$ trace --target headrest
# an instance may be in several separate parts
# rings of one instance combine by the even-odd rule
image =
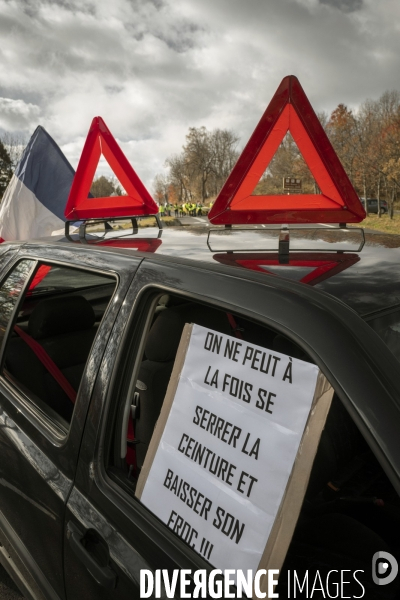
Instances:
[[[194,323],[212,330],[229,335],[233,335],[226,312],[205,305],[188,303],[183,305],[178,306],[172,309],[176,311],[181,317],[185,323]]]
[[[173,310],[168,309],[159,313],[157,318],[151,328],[146,342],[145,353],[148,360],[159,362],[166,362],[174,359],[178,348],[185,322],[179,314]]]
[[[150,330],[146,344],[145,352],[147,359],[159,362],[166,362],[175,359],[176,354],[179,344],[185,323],[194,323],[222,333],[232,334],[226,313],[203,305],[189,303],[171,308],[167,308],[159,313],[157,318]]]
[[[95,315],[91,304],[82,296],[71,296],[67,297],[58,297],[44,300],[38,303],[32,312],[28,324],[29,334],[35,339],[40,339],[71,332],[85,330],[91,328],[95,321]]]

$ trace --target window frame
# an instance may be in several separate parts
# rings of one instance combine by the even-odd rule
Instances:
[[[123,496],[123,500],[128,503],[132,519],[137,520],[138,515],[144,515],[149,523],[160,531],[175,547],[183,550],[196,569],[206,569],[209,574],[215,567],[188,545],[149,509],[135,497],[135,487],[130,485],[126,475],[123,471],[110,464],[111,453],[115,454],[121,451],[123,430],[125,426],[124,417],[127,413],[123,408],[123,404],[121,400],[125,395],[125,405],[129,407],[136,384],[143,356],[144,349],[149,331],[152,324],[158,299],[164,295],[168,294],[226,314],[227,312],[271,330],[275,330],[276,334],[283,334],[298,345],[298,341],[279,328],[275,328],[273,323],[263,323],[242,311],[233,311],[215,298],[207,299],[195,293],[176,289],[155,282],[142,287],[136,297],[124,335],[124,339],[121,343],[108,393],[107,411],[102,419],[101,434],[102,447],[101,474],[104,483]],[[119,381],[117,394],[115,387],[115,381]],[[114,434],[119,427],[119,437]],[[130,377],[123,374],[130,370]],[[114,406],[114,412],[109,410]],[[126,460],[121,458],[121,464]],[[112,402],[109,395],[113,395]],[[129,380],[126,386],[125,379]]]

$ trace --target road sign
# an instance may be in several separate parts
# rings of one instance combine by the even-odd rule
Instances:
[[[287,192],[296,193],[300,193],[302,189],[302,180],[298,178],[290,177],[284,177],[283,180],[283,190]]]
[[[296,77],[289,76],[284,78],[218,196],[209,214],[209,220],[215,224],[299,223],[329,222],[327,223],[360,222],[365,216],[365,211],[331,144]],[[287,131],[291,133],[322,194],[272,195],[253,195],[254,190],[277,150]]]

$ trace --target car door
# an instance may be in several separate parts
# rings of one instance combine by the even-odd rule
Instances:
[[[117,454],[121,439],[116,436],[121,410],[120,404],[132,395],[141,366],[134,362],[143,358],[145,336],[151,326],[155,311],[165,309],[163,298],[176,294],[182,309],[186,303],[198,302],[201,310],[218,311],[221,317],[234,314],[234,319],[249,319],[255,337],[260,328],[267,327],[287,337],[318,364],[365,435],[392,480],[399,490],[400,457],[395,441],[400,422],[399,404],[396,400],[400,386],[397,363],[383,343],[354,312],[332,297],[299,284],[251,273],[244,274],[235,269],[198,268],[171,258],[166,261],[145,260],[138,270],[120,312],[107,346],[93,394],[80,455],[76,479],[68,501],[65,522],[64,562],[67,598],[83,597],[87,599],[114,598],[121,600],[140,597],[140,569],[177,569],[210,569],[211,565],[174,534],[134,498],[134,489],[129,483],[130,469],[122,478],[110,456]],[[161,369],[154,377],[162,379]],[[379,412],[375,399],[379,397]],[[154,295],[158,297],[156,309]]]
[[[0,560],[18,583],[26,597],[45,598],[65,598],[62,560],[63,528],[65,505],[72,487],[83,429],[90,397],[107,339],[139,260],[123,257],[113,257],[100,251],[77,248],[28,245],[22,248],[3,276],[0,292],[2,303],[0,310],[2,325],[1,331],[0,418],[0,441],[2,452],[0,467],[0,533],[1,539]],[[63,278],[66,272],[73,286],[74,278],[84,283],[80,287],[89,298],[92,293],[89,282],[112,284],[104,307],[100,323],[96,322],[93,342],[85,332],[87,348],[92,346],[81,378],[71,421],[66,423],[50,405],[45,405],[37,392],[33,393],[30,385],[37,376],[38,366],[44,370],[44,377],[49,386],[49,394],[56,402],[63,392],[38,360],[37,355],[15,334],[17,320],[24,319],[22,302],[37,306],[36,315],[49,306],[48,290],[54,295],[55,304],[61,306],[60,316],[47,312],[44,318],[52,320],[56,329],[62,324],[63,334],[45,339],[43,333],[36,335],[36,349],[55,344],[59,354],[65,355],[69,343],[69,354],[78,355],[81,349],[67,330],[69,326],[61,322],[70,320],[73,330],[78,328],[79,315],[68,311],[62,304],[72,290],[72,305],[88,301],[67,286]],[[76,367],[72,366],[65,370],[70,381]],[[47,286],[45,278],[51,270],[53,282]],[[30,335],[24,337],[33,341],[32,324],[29,316]],[[31,358],[33,368],[28,364]]]

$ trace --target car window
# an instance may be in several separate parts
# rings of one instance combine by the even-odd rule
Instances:
[[[76,290],[94,287],[104,285],[104,276],[94,273],[86,272],[83,276],[82,272],[74,269],[68,269],[58,266],[42,266],[37,275],[37,279],[31,286],[31,293],[42,294],[48,291],[55,291]]]
[[[116,278],[97,273],[48,263],[38,263],[20,300],[18,311],[6,341],[2,365],[2,374],[29,403],[52,420],[67,429],[71,419],[80,383],[89,353],[101,321],[115,288]],[[12,290],[7,294],[14,299],[21,287],[21,278],[33,261],[22,261],[5,282],[2,289],[7,293],[7,286]],[[9,302],[3,302],[0,319],[9,319]]]
[[[296,345],[276,331],[213,306],[199,303],[184,297],[169,295],[149,299],[145,318],[147,324],[141,342],[141,360],[137,363],[132,404],[116,423],[114,433],[115,437],[114,452],[110,459],[109,472],[113,475],[117,472],[120,481],[134,496],[138,479],[143,467],[155,426],[161,411],[175,361],[184,326],[191,323],[229,336],[240,344],[241,340],[281,353],[288,353],[293,357],[310,362],[308,356]],[[122,404],[129,396],[128,390],[132,384],[132,373],[135,369],[129,360],[122,377],[125,381],[121,398]],[[246,393],[241,391],[249,388],[232,374],[230,391],[231,395],[242,394],[246,402]],[[274,401],[270,397],[268,402],[260,400],[257,404],[257,410],[270,411]],[[132,349],[126,351],[134,362],[136,349]],[[200,548],[195,550],[201,555]],[[213,413],[211,420],[216,418]]]
[[[400,529],[399,497],[353,420],[338,397],[334,395],[315,458],[300,515],[281,574],[278,589],[282,597],[288,597],[291,584],[290,573],[300,573],[303,565],[314,573],[337,569],[338,561],[347,569],[363,569],[358,578],[362,584],[353,578],[346,589],[356,597],[365,589],[374,592],[370,566],[372,555],[382,547],[394,552],[398,541],[392,533]],[[286,335],[237,315],[231,315],[215,307],[207,306],[179,296],[159,296],[148,300],[147,312],[142,313],[142,340],[133,342],[134,336],[128,336],[132,345],[126,352],[130,357],[124,365],[119,403],[120,409],[129,394],[129,388],[133,381],[132,407],[126,421],[119,415],[110,431],[108,473],[131,497],[132,504],[139,502],[135,497],[136,484],[165,397],[184,323],[195,323],[211,329],[305,361],[312,362],[309,356]],[[170,529],[193,548],[178,531],[174,531],[172,522]],[[168,526],[155,519],[158,528]],[[140,356],[136,371],[134,364]]]

